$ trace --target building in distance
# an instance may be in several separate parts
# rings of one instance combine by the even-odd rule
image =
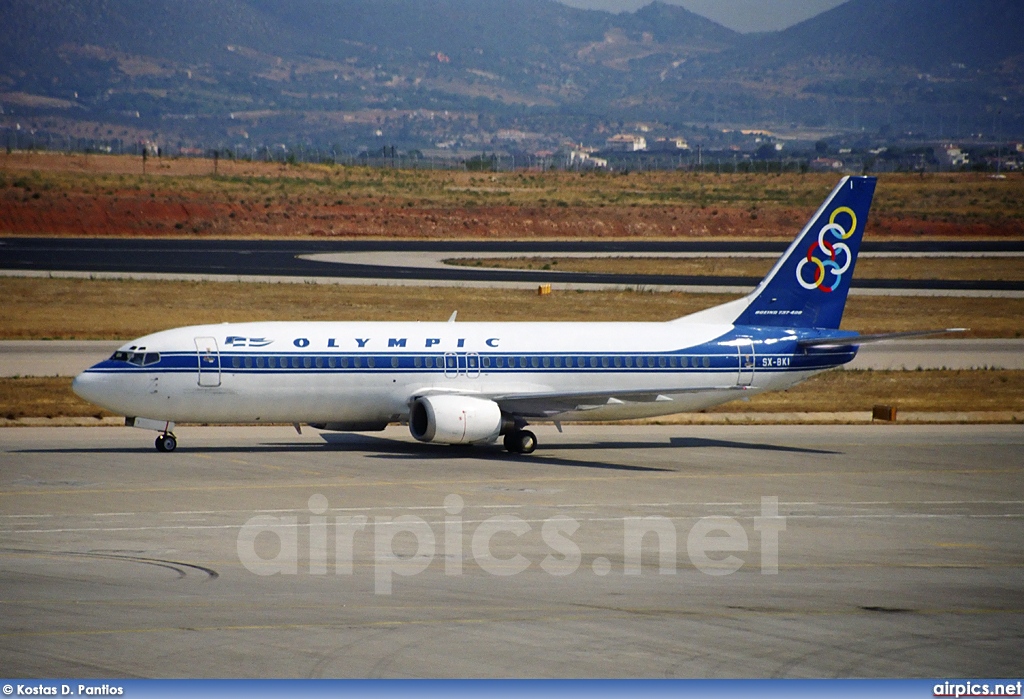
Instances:
[[[611,137],[606,140],[606,150],[616,152],[632,152],[643,151],[647,149],[647,142],[644,136],[629,134],[618,134]]]

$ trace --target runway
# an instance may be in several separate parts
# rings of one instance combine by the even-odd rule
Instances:
[[[494,448],[436,447],[414,443],[402,427],[377,435],[302,434],[283,428],[179,428],[179,451],[164,455],[152,449],[152,434],[127,428],[1,429],[0,434],[0,658],[11,677],[832,677],[1014,677],[1024,674],[1020,645],[1024,592],[1024,428],[1017,426],[885,426],[685,427],[568,426],[564,435],[542,426],[535,456],[513,458]]]
[[[74,376],[87,368],[109,356],[125,342],[121,341],[98,341],[0,340],[0,377],[31,377]]]
[[[58,238],[0,238],[0,269],[5,275],[66,275],[171,279],[302,281],[418,285],[494,286],[499,285],[533,286],[548,282],[558,287],[587,289],[641,287],[648,289],[743,293],[755,286],[760,278],[681,275],[608,274],[464,267],[437,265],[437,256],[576,254],[736,254],[777,255],[786,250],[786,243],[733,241],[675,242],[653,241],[489,241],[323,241]],[[856,279],[852,283],[852,293],[1007,296],[1024,296],[1024,282],[1004,281]],[[862,244],[863,255],[1021,256],[1024,252],[1022,241],[953,241],[867,242]]]
[[[1007,369],[1024,370],[1024,339],[926,339],[922,340],[896,340],[889,342],[862,346],[853,362],[844,367],[849,369],[898,370],[935,369]],[[74,376],[90,366],[110,356],[124,341],[0,341],[0,377],[31,376],[35,377],[56,376]]]

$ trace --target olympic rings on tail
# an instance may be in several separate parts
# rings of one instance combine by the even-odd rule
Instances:
[[[825,236],[829,234],[837,241],[845,240],[852,236],[857,227],[857,218],[853,210],[844,206],[834,210],[829,219],[829,223],[822,227],[815,242],[809,247],[805,258],[801,259],[796,268],[796,279],[802,287],[809,290],[818,289],[824,292],[831,292],[840,285],[843,275],[850,267],[853,257],[848,246],[841,242],[829,242]],[[814,281],[806,282],[803,271],[807,264],[814,265]],[[842,213],[850,218],[848,228],[844,228],[835,221]],[[830,285],[825,286],[826,276],[830,272],[833,278]],[[825,259],[820,259],[815,253],[819,247]],[[842,257],[842,264],[837,260]]]

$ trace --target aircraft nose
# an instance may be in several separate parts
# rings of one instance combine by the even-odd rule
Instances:
[[[92,382],[91,377],[87,376],[88,372],[84,372],[77,375],[72,382],[72,391],[80,397],[86,400],[90,400],[89,395],[90,391],[89,386]]]
[[[86,370],[75,377],[72,382],[72,389],[74,393],[89,402],[105,408],[109,403],[109,385],[102,374]]]

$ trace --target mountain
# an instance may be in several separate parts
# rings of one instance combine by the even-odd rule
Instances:
[[[958,0],[853,0],[775,34],[756,37],[750,55],[763,60],[789,61],[825,55],[867,57],[920,70],[943,70],[955,64],[970,70],[989,69],[1008,59],[1024,55],[1021,29],[1024,24],[1024,4],[1013,0],[972,0],[968,3]]]
[[[634,13],[613,14],[572,8],[550,0],[6,0],[0,4],[0,129],[31,118],[34,130],[64,138],[239,146],[254,149],[285,142],[353,149],[396,143],[406,148],[432,146],[552,148],[570,142],[597,142],[642,120],[669,135],[690,129],[809,127],[866,131],[1024,131],[1024,49],[1017,38],[1024,10],[1019,0],[853,0],[781,32],[743,36],[677,6],[655,1]]]
[[[1013,0],[973,0],[968,3],[951,0],[852,0],[778,33],[748,36],[724,62],[732,75],[757,80],[764,94],[773,94],[780,104],[799,108],[799,122],[813,126],[834,124],[861,129],[918,133],[929,137],[1000,132],[1003,137],[1024,131],[1024,49],[1019,29],[1024,23],[1024,4]]]

